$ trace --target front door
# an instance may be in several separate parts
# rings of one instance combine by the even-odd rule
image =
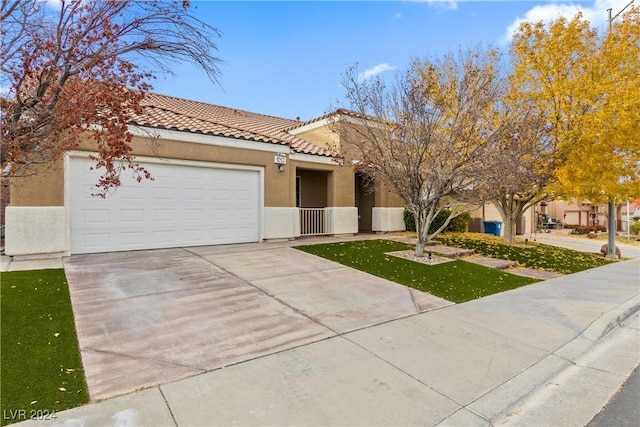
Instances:
[[[355,197],[356,195],[355,205],[358,209],[358,232],[372,232],[372,210],[375,204],[375,191],[366,184],[366,179],[358,172],[355,177]]]

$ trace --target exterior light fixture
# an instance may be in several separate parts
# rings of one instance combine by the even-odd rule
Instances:
[[[282,153],[278,153],[278,154],[274,156],[274,162],[277,166],[279,171],[283,173],[285,165],[286,164],[287,160],[286,154]]]

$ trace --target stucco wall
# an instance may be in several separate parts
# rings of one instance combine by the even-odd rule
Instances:
[[[9,205],[10,195],[10,184],[8,178],[0,178],[0,225],[5,225],[5,208]]]
[[[315,187],[324,199],[317,203],[320,207],[338,208],[333,211],[337,233],[357,233],[357,211],[355,207],[355,174],[350,162],[345,166],[337,165],[327,157],[291,153],[288,146],[247,141],[165,130],[157,131],[161,138],[154,138],[138,131],[132,142],[133,156],[255,166],[264,169],[264,229],[262,233],[265,238],[292,238],[300,235],[297,210],[290,210],[295,207],[296,170],[303,170],[316,177],[324,177],[324,183]],[[7,245],[14,254],[68,252],[68,224],[65,189],[65,160],[61,159],[42,169],[36,176],[11,180],[11,205],[15,209],[7,219],[7,234],[12,233]],[[376,206],[402,206],[401,202],[391,191],[376,192]],[[85,139],[75,151],[89,153],[95,151],[95,145]],[[281,172],[273,160],[277,153],[284,153],[288,159]],[[41,246],[33,239],[36,235],[53,236],[49,241],[51,246]],[[44,220],[48,213],[55,212],[56,221]],[[153,165],[149,165],[149,171],[153,176]]]
[[[301,138],[311,142],[318,146],[328,148],[332,146],[336,147],[339,143],[339,139],[336,133],[332,131],[326,126],[322,126],[302,132],[296,135]]]
[[[384,185],[382,185],[380,189],[375,191],[375,206],[380,207],[403,207],[405,206],[404,202],[401,197]]]
[[[290,208],[267,207],[264,211],[264,231],[262,237],[266,240],[292,239],[300,236],[300,232],[299,209],[294,207]]]
[[[332,207],[331,212],[333,229],[331,230],[333,235],[350,234],[356,234],[358,231],[357,208],[353,207]]]
[[[305,170],[303,169],[296,169],[296,175],[300,177],[300,207],[307,208],[322,208],[327,206],[328,199],[327,195],[329,176],[331,172]]]
[[[10,186],[10,205],[15,207],[26,206],[64,206],[64,172],[62,159],[49,165],[41,167],[36,175],[27,177],[12,178]]]
[[[339,180],[344,178],[348,168],[327,164],[317,165],[305,162],[288,161],[281,173],[273,160],[277,151],[289,153],[289,147],[263,143],[249,143],[253,149],[228,147],[163,139],[152,139],[148,137],[135,137],[132,143],[133,155],[165,158],[170,159],[179,159],[258,166],[264,167],[265,175],[265,206],[276,207],[288,207],[295,206],[295,164],[308,169],[316,169],[328,172],[338,170]],[[43,167],[37,176],[13,179],[11,183],[11,205],[16,206],[64,206],[64,177],[63,160],[58,160],[49,167]],[[329,188],[328,192],[337,202],[347,206],[349,199],[342,189],[334,190]],[[78,151],[93,151],[94,145],[84,140],[78,147]],[[234,140],[217,138],[233,145]],[[261,151],[254,148],[264,148],[271,151]],[[197,136],[206,139],[204,135]]]
[[[374,207],[372,214],[372,230],[376,232],[386,232],[403,231],[406,229],[404,219],[404,208],[392,207],[380,208],[382,207]]]
[[[290,206],[295,206],[295,176],[298,170],[305,171],[313,171],[328,172],[327,177],[327,198],[325,206],[336,207],[353,207],[355,200],[355,175],[352,167],[335,165],[329,162],[323,163],[310,163],[298,161],[291,161],[291,169],[295,171],[291,174],[290,185]]]
[[[38,207],[22,206],[18,207],[8,206],[6,210],[6,242],[5,253],[12,256],[46,254],[61,254],[67,250],[67,245],[65,223],[65,207]]]

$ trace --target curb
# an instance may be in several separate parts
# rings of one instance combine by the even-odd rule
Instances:
[[[546,365],[556,366],[546,372],[545,378],[539,377],[530,392],[510,404],[496,417],[491,417],[493,425],[538,425],[542,426],[577,425],[585,425],[597,415],[624,383],[640,362],[640,357],[637,353],[637,329],[624,323],[633,317],[640,317],[640,294],[603,315],[572,340],[515,377],[511,381],[516,379],[529,371],[544,371]]]
[[[601,339],[611,332],[617,327],[622,327],[622,323],[631,317],[636,313],[640,311],[640,294],[628,302],[632,302],[632,306],[625,309],[625,311],[614,319],[610,321],[604,329],[601,334],[597,339]],[[627,303],[623,305],[628,305]]]

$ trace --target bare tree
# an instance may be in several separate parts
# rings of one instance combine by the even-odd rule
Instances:
[[[343,156],[354,159],[359,169],[377,183],[387,186],[402,198],[408,210],[415,215],[418,241],[415,255],[422,256],[426,245],[449,224],[452,219],[483,199],[482,177],[485,148],[502,130],[493,123],[494,106],[504,88],[499,69],[500,56],[494,51],[483,52],[477,49],[447,55],[441,58],[414,60],[406,71],[397,74],[395,83],[389,87],[381,78],[362,79],[355,66],[347,70],[344,81],[350,113],[336,114],[333,127],[340,135]],[[429,226],[440,211],[449,208],[452,213],[442,226],[432,234],[428,234]],[[350,154],[349,146],[355,148]]]
[[[170,72],[173,64],[183,62],[196,63],[214,82],[219,74],[219,60],[213,53],[216,47],[213,41],[220,35],[218,30],[197,18],[190,8],[189,1],[62,0],[58,3],[41,0],[2,0],[0,7],[2,80],[0,84],[9,91],[2,98],[0,121],[1,127],[3,176],[27,176],[37,173],[39,166],[60,158],[67,151],[77,146],[81,136],[87,136],[95,142],[97,167],[106,168],[99,186],[105,189],[119,185],[119,174],[122,169],[133,168],[140,178],[149,176],[143,168],[132,163],[130,140],[127,125],[133,114],[140,113],[140,102],[148,90],[155,71]]]
[[[502,130],[485,148],[486,150],[483,177],[487,197],[496,207],[504,222],[504,242],[510,244],[515,242],[517,221],[527,209],[548,197],[548,186],[553,181],[557,159],[557,153],[553,139],[548,136],[549,129],[542,116],[532,103],[521,97],[507,94],[496,104],[495,121]]]

